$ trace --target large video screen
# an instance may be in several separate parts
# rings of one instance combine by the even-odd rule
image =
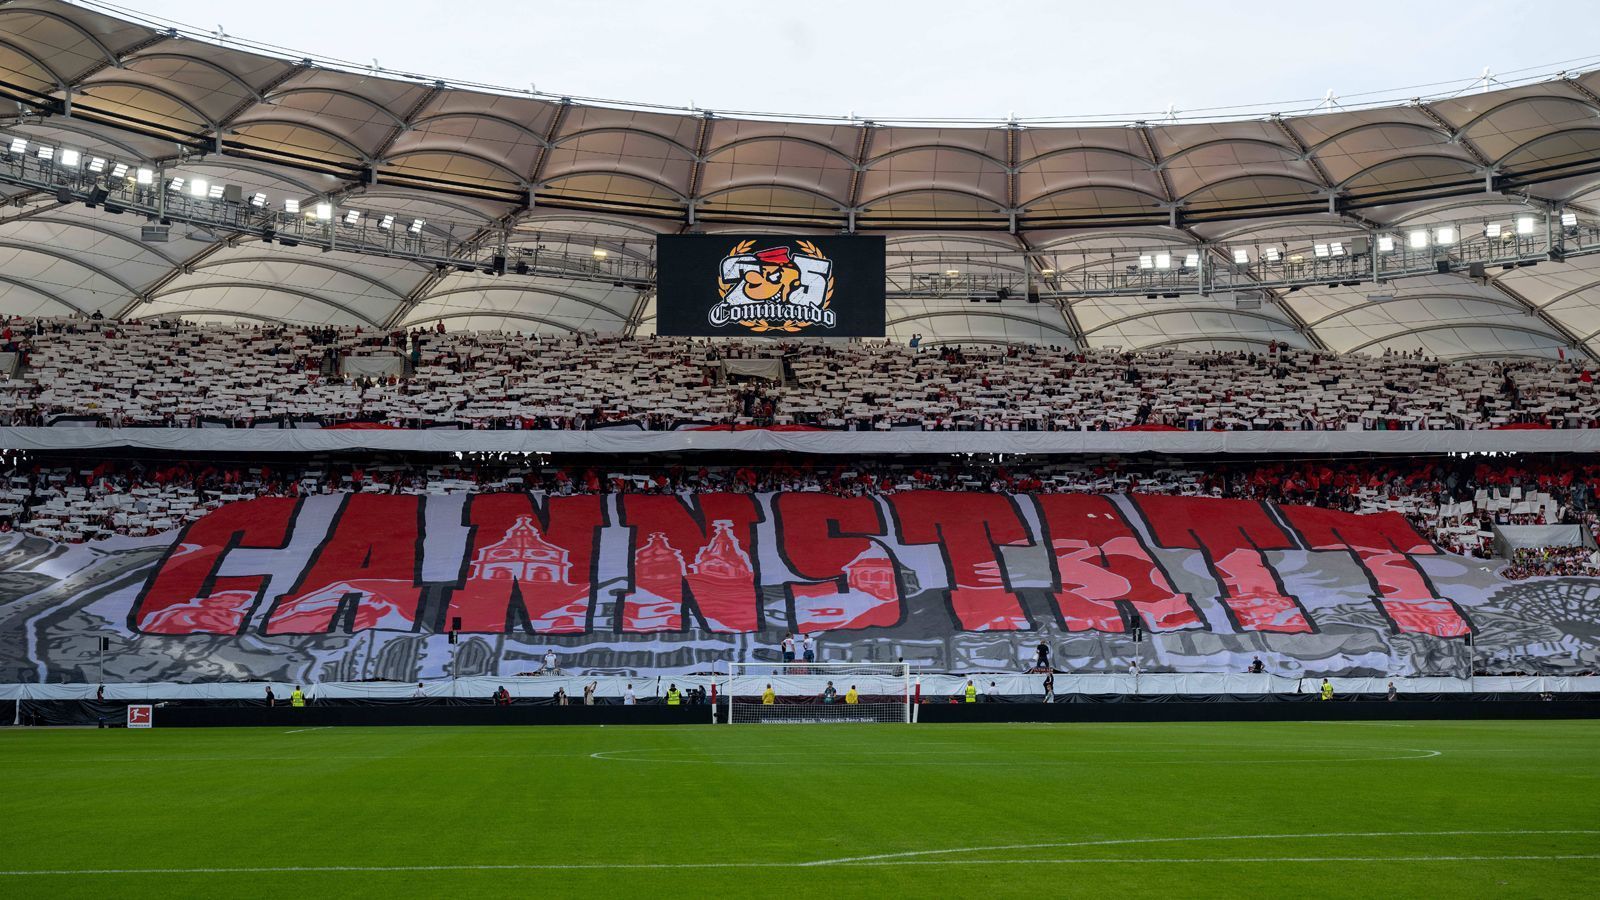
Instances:
[[[840,337],[882,337],[885,332],[885,243],[883,237],[722,234],[663,236],[657,240],[657,333],[679,336]]]

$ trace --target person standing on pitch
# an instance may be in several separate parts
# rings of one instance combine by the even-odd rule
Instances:
[[[965,703],[977,703],[978,690],[973,682],[970,678],[965,687]]]
[[[276,699],[274,692],[271,685],[267,685],[265,692],[265,698],[270,708],[271,707],[275,707]]]
[[[1389,681],[1387,687],[1387,691],[1386,700],[1391,702],[1397,700],[1397,688],[1393,681]]]
[[[682,697],[681,693],[674,683],[671,683],[667,692],[665,701],[667,705],[682,705]]]
[[[597,688],[597,682],[592,681],[584,686],[584,706],[594,706],[595,693]]]
[[[859,695],[855,685],[851,685],[845,696],[845,703],[848,705],[855,705],[859,703]]]
[[[761,701],[763,705],[775,705],[775,692],[771,683],[767,684],[763,693]]]
[[[821,698],[824,704],[831,704],[835,701],[837,694],[836,690],[831,680],[827,684]]]
[[[1044,703],[1054,703],[1055,699],[1053,670],[1045,675],[1044,684]]]
[[[630,682],[626,688],[623,701],[624,705],[636,705],[637,701],[633,686]]]
[[[1334,689],[1329,680],[1325,676],[1320,687],[1320,700],[1325,701],[1329,701],[1333,699],[1334,693]]]
[[[296,685],[290,696],[291,706],[295,708],[304,708],[306,705],[306,698],[300,685]]]

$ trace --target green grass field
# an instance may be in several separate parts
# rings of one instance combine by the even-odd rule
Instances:
[[[1600,897],[1600,721],[1551,722],[645,727],[98,730],[0,729],[0,896],[425,897],[464,896],[1161,896],[1167,897],[1442,896]]]

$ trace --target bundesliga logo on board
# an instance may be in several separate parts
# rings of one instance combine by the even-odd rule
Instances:
[[[835,286],[832,263],[813,242],[802,240],[794,242],[798,252],[785,245],[756,250],[757,240],[745,240],[735,245],[720,262],[718,289],[720,299],[708,312],[708,322],[718,330],[734,324],[750,333],[782,332],[797,333],[818,325],[831,330],[837,323],[837,314],[831,307]]]

